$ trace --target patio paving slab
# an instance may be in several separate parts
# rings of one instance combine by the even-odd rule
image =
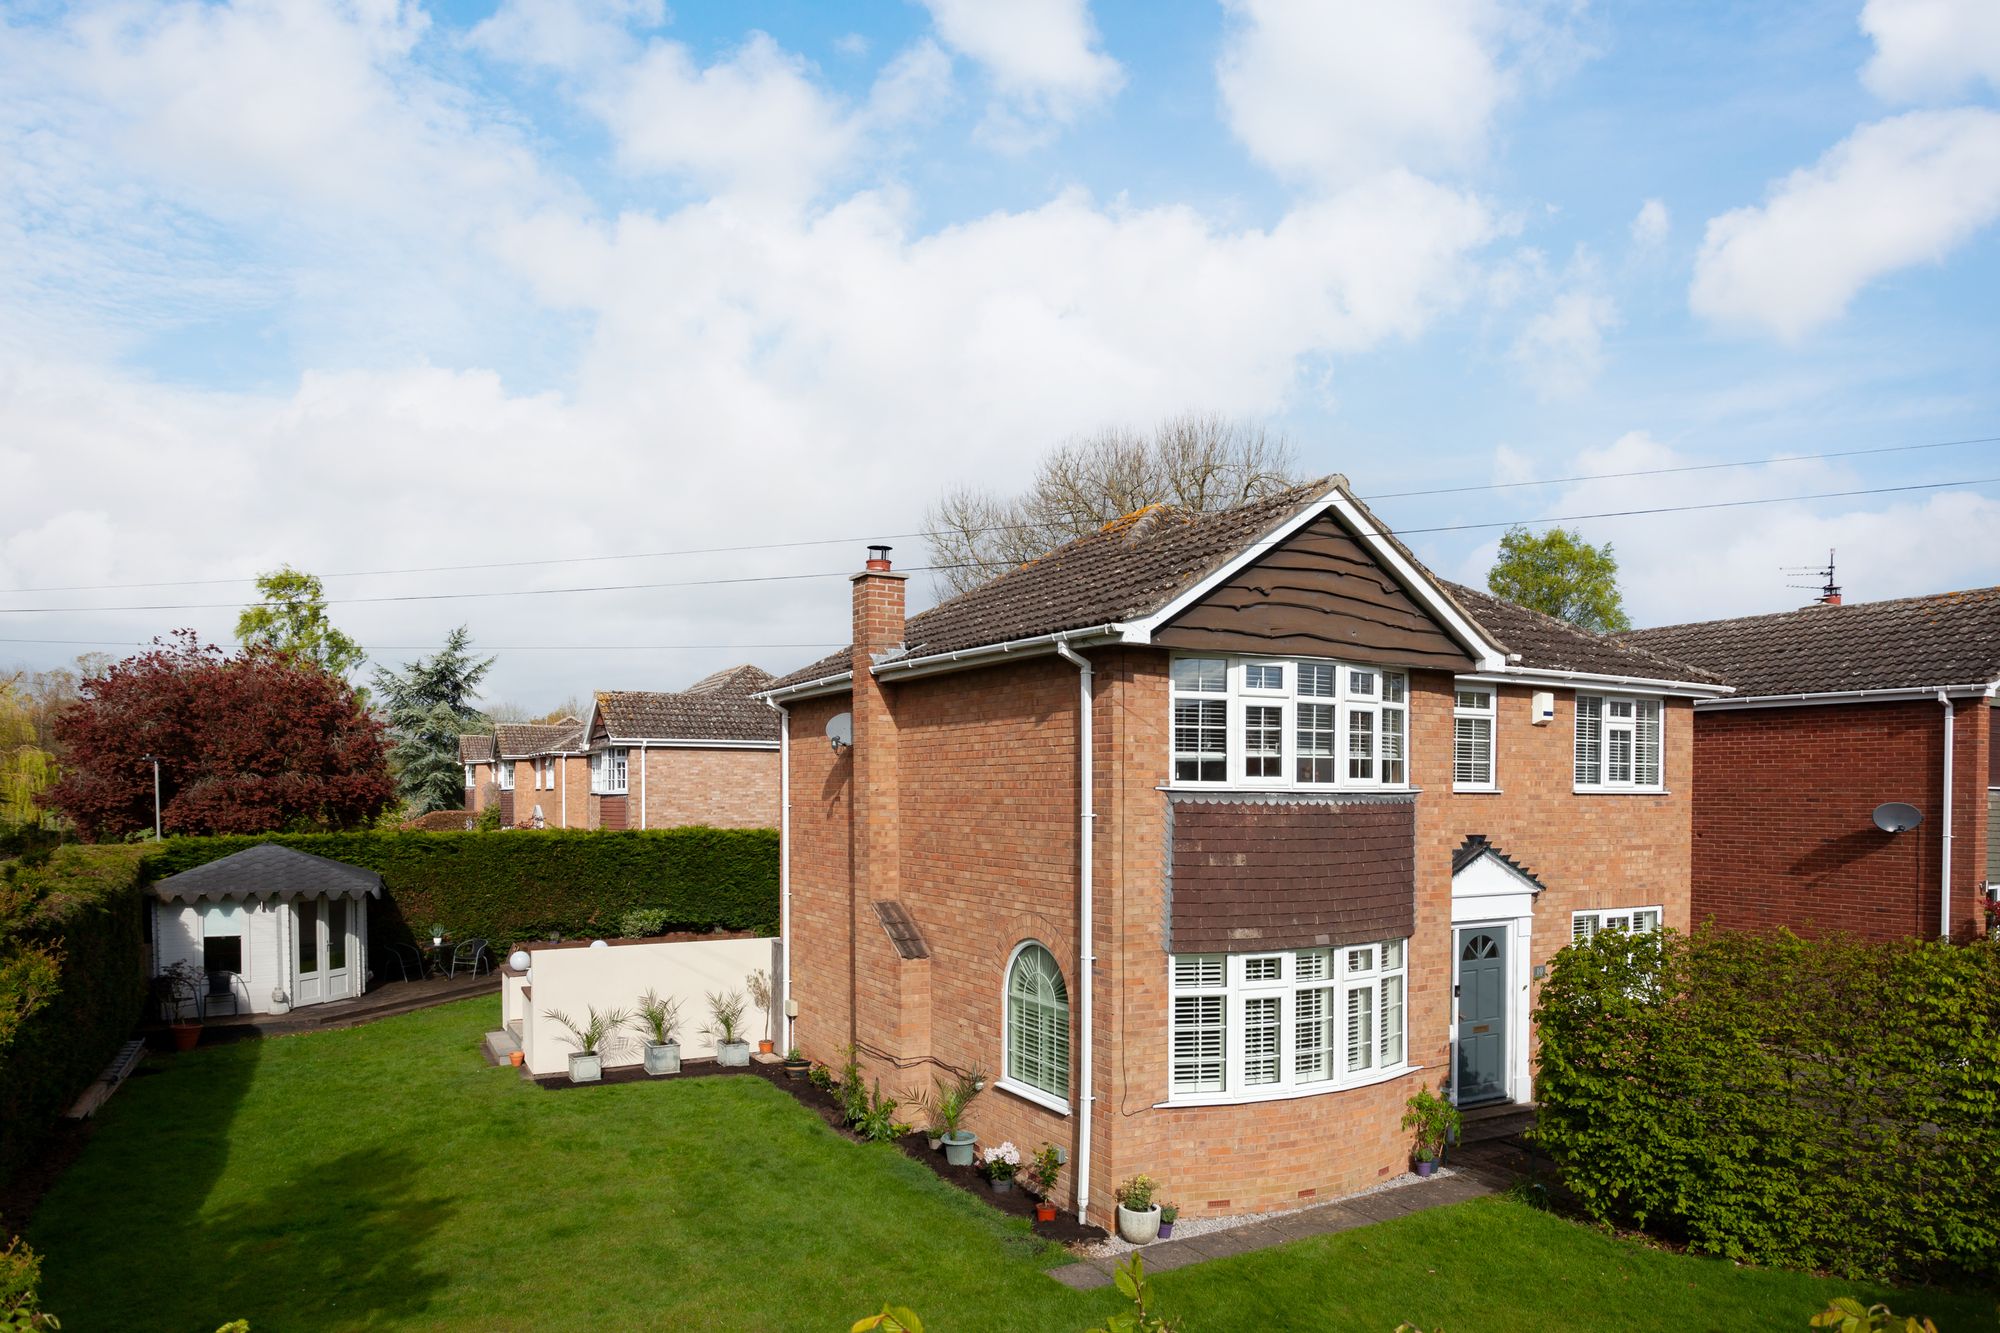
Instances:
[[[1093,1290],[1111,1286],[1113,1280],[1111,1274],[1087,1260],[1048,1270],[1050,1277],[1062,1284],[1077,1290]]]

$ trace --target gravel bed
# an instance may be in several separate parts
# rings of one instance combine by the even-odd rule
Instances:
[[[1191,1218],[1184,1216],[1175,1222],[1172,1239],[1155,1243],[1164,1243],[1228,1230],[1413,1185],[1424,1179],[1412,1173],[1405,1173],[1365,1189],[1334,1199],[1318,1200],[1295,1207],[1241,1215]],[[1129,1244],[1114,1233],[1103,1241],[1073,1246],[1072,1251],[1085,1258],[1114,1259],[1146,1247]],[[1440,1165],[1430,1179],[1443,1179],[1457,1174],[1452,1167]]]

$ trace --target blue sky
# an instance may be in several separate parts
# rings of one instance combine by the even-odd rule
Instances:
[[[1798,456],[2000,435],[1994,296],[2000,284],[2000,8],[1985,0],[1889,0],[1726,6],[1419,0],[1393,6],[1249,0],[1220,5],[948,0],[855,4],[249,2],[0,6],[0,476],[0,590],[1,610],[0,641],[0,665],[39,666],[185,624],[226,639],[249,575],[284,561],[330,575],[338,621],[391,662],[463,621],[499,652],[493,695],[536,707],[597,688],[671,688],[734,659],[784,669],[843,636],[849,545],[480,570],[435,567],[911,532],[945,485],[1019,486],[1045,450],[1069,435],[1209,407],[1284,430],[1309,472],[1344,471],[1364,495],[1786,456],[1771,466],[1384,500],[1378,508],[1444,576],[1477,581],[1498,531],[1504,520],[2000,477],[1994,443],[1823,461]],[[1998,485],[1580,523],[1621,553],[1630,608],[1641,624],[1786,608],[1802,596],[1781,571],[1836,548],[1850,599],[2000,583]],[[800,574],[824,578],[578,593],[550,589]],[[525,592],[459,601],[358,599]]]

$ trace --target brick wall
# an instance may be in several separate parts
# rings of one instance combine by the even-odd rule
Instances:
[[[774,828],[779,822],[779,757],[776,750],[649,747],[644,752],[643,793],[646,829],[701,825],[722,828]],[[628,749],[628,827],[639,827],[638,810],[642,795],[639,747]]]
[[[1784,708],[1705,711],[1698,717],[1694,849],[1694,913],[1733,928],[1756,929],[1785,925],[1805,935],[1847,929],[1875,939],[1938,934],[1940,902],[1943,710],[1935,700]],[[1984,929],[1977,893],[1985,878],[1988,815],[1986,788],[1992,771],[1991,708],[1982,701],[1960,701],[1955,710],[1952,931],[1958,935]],[[1925,816],[1919,829],[1893,836],[1874,828],[1872,811],[1892,800],[1914,804]]]

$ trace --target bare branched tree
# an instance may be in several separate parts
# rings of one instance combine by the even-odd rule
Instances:
[[[1123,427],[1110,427],[1065,441],[1042,461],[1027,491],[1012,497],[960,486],[947,491],[926,512],[930,558],[942,591],[954,595],[1145,506],[1162,503],[1204,512],[1232,508],[1297,483],[1297,455],[1287,440],[1256,425],[1209,412],[1189,412],[1164,420],[1148,435]]]

